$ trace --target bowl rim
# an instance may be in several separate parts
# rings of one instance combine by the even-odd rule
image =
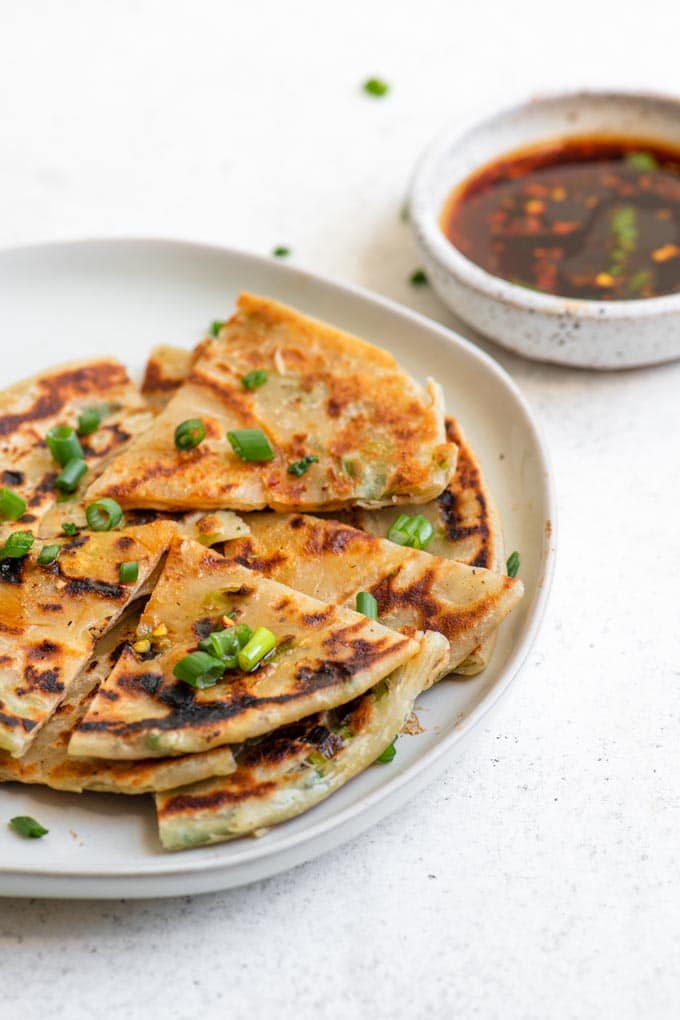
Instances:
[[[546,90],[522,96],[502,105],[487,104],[475,115],[457,119],[440,130],[422,152],[415,165],[409,192],[409,218],[415,238],[440,268],[477,293],[499,303],[522,308],[549,318],[561,318],[566,315],[582,320],[618,320],[647,319],[680,312],[680,293],[648,298],[602,301],[541,293],[512,283],[487,271],[464,255],[444,234],[440,225],[441,208],[435,208],[431,185],[432,177],[452,144],[463,139],[473,131],[521,112],[525,108],[553,105],[561,100],[586,104],[594,99],[664,104],[676,109],[680,125],[680,95],[636,89],[596,87],[570,90]],[[486,164],[479,163],[472,172]]]

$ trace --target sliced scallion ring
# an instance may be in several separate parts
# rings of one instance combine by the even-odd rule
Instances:
[[[10,534],[4,544],[0,549],[0,559],[7,558],[14,559],[18,559],[27,555],[34,543],[34,535],[29,531],[21,531]]]
[[[44,545],[39,554],[38,553],[37,561],[40,566],[48,566],[55,562],[61,551],[61,546],[55,542],[54,544]]]
[[[139,562],[135,560],[136,561],[126,561],[120,564],[119,571],[119,576],[120,582],[125,584],[134,583],[138,580],[139,572]]]
[[[75,430],[71,426],[59,425],[49,430],[46,436],[46,443],[55,461],[64,467],[72,460],[84,460],[84,454]]]
[[[276,645],[276,638],[272,631],[264,627],[258,627],[248,642],[241,650],[238,655],[238,663],[241,669],[245,672],[250,672]]]
[[[82,459],[73,459],[64,467],[62,471],[57,477],[54,484],[60,491],[71,493],[76,491],[79,483],[88,470],[88,464]]]
[[[217,681],[223,674],[226,666],[222,660],[203,651],[194,651],[178,661],[173,670],[174,677],[196,688],[203,689],[215,685]]]
[[[122,510],[119,504],[115,500],[108,498],[102,498],[89,505],[86,509],[86,517],[89,528],[94,531],[107,531],[111,530],[119,524],[122,518]]]
[[[267,462],[272,460],[275,455],[267,435],[260,428],[249,428],[227,432],[227,437],[234,451],[241,460],[248,462]]]
[[[77,434],[80,436],[90,435],[97,431],[101,422],[101,413],[95,408],[87,408],[79,416],[77,428]]]
[[[176,427],[174,437],[175,447],[181,451],[187,451],[196,448],[206,438],[206,432],[204,424],[200,418],[185,420]]]
[[[356,599],[356,608],[358,612],[374,620],[378,619],[378,604],[374,596],[368,592],[362,591],[357,594]]]

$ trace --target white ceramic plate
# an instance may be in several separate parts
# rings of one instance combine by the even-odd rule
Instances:
[[[373,767],[305,815],[277,827],[264,836],[175,854],[161,852],[151,798],[62,794],[42,788],[12,784],[0,787],[0,895],[78,897],[167,896],[202,892],[244,884],[300,863],[350,838],[404,803],[443,769],[452,748],[486,712],[512,680],[531,646],[544,608],[552,570],[555,508],[546,456],[529,411],[513,382],[495,362],[467,341],[420,316],[360,290],[330,282],[277,262],[223,249],[169,241],[119,240],[48,245],[0,252],[0,296],[4,384],[64,360],[114,353],[139,372],[151,347],[160,342],[192,346],[212,319],[228,317],[239,289],[246,288],[281,299],[389,349],[415,377],[435,376],[443,385],[448,407],[460,420],[480,458],[503,515],[508,549],[520,549],[526,598],[504,626],[491,666],[478,679],[443,682],[419,700],[419,718],[426,732],[401,739],[393,764]],[[32,814],[51,830],[44,840],[26,841],[11,832],[2,821],[18,814]]]

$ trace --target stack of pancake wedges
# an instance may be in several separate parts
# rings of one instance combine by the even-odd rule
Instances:
[[[416,383],[385,350],[269,299],[242,292],[231,319],[216,324],[192,351],[160,346],[151,353],[141,388],[133,383],[122,365],[109,357],[58,367],[0,392],[0,781],[43,784],[59,790],[154,795],[162,847],[172,851],[261,833],[315,805],[368,767],[389,768],[398,735],[412,727],[416,697],[436,682],[465,682],[488,665],[499,626],[524,594],[521,580],[507,576],[499,517],[475,457],[435,382]],[[49,435],[78,431],[84,465],[78,485],[65,490]],[[267,653],[248,658],[259,633]]]

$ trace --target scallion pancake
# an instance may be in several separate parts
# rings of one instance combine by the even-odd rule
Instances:
[[[424,389],[414,382],[386,351],[265,298],[241,294],[237,312],[216,337],[203,342],[185,384],[177,390],[150,428],[111,464],[90,490],[92,497],[109,496],[130,508],[255,510],[268,506],[276,510],[341,508],[356,505],[379,506],[434,498],[444,489],[455,469],[456,448],[445,436],[442,394],[431,380]],[[226,437],[245,429],[262,431],[272,450],[272,460],[241,459]],[[207,435],[199,445],[187,451],[175,449],[175,430],[184,420],[201,419]],[[293,468],[301,462],[307,465],[304,471]]]
[[[285,821],[312,808],[372,764],[394,740],[411,713],[417,695],[440,671],[448,653],[446,641],[438,634],[418,635],[419,652],[378,685],[347,704],[309,716],[236,750],[237,768],[233,774],[156,795],[156,804],[160,838],[165,849],[176,850],[234,839]],[[376,763],[375,768],[390,768]]]
[[[68,753],[113,759],[155,757],[196,752],[258,736],[317,711],[329,709],[360,694],[417,653],[418,643],[357,613],[319,601],[270,580],[187,539],[175,539],[160,578],[145,609],[141,623],[145,634],[162,625],[168,634],[152,656],[126,649],[72,736]],[[200,690],[175,677],[174,666],[197,648],[199,640],[226,622],[271,629],[278,642],[275,654],[250,674],[233,669],[214,685]]]

